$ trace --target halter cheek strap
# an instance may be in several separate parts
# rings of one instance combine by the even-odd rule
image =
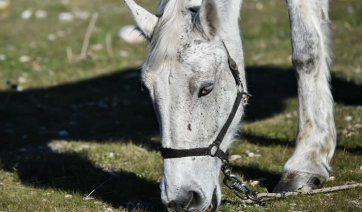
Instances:
[[[162,155],[164,159],[173,158],[191,157],[198,156],[208,156],[217,157],[224,161],[228,161],[228,151],[225,152],[220,149],[220,146],[234,118],[241,103],[245,106],[248,100],[251,95],[249,93],[243,92],[243,86],[239,77],[239,71],[237,65],[230,55],[223,41],[222,42],[227,53],[229,67],[234,78],[237,86],[237,95],[233,106],[228,118],[223,126],[214,142],[207,147],[202,148],[180,149],[164,148],[160,148]]]

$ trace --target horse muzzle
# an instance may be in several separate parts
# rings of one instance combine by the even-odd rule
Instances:
[[[216,189],[215,190],[213,194],[211,202],[207,204],[203,194],[199,191],[195,190],[191,191],[188,191],[185,193],[167,203],[167,210],[170,212],[183,212],[187,211],[198,212],[214,212],[217,210],[218,206],[218,199]]]

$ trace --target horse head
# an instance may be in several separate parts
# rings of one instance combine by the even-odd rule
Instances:
[[[139,28],[150,43],[149,51],[146,60],[143,65],[141,78],[144,89],[148,91],[153,103],[158,119],[161,133],[163,149],[183,150],[203,148],[210,146],[217,138],[220,132],[227,121],[238,93],[238,87],[235,83],[239,76],[235,77],[230,71],[236,64],[231,58],[220,32],[223,19],[220,15],[220,9],[214,0],[190,1],[168,0],[160,2],[155,16],[137,5],[131,0],[125,0]],[[164,167],[160,186],[161,192],[161,198],[169,211],[204,211],[210,208],[216,209],[221,200],[221,190],[219,182],[219,175],[222,162],[219,158],[208,155],[200,156],[164,157]],[[219,148],[225,153],[232,142],[240,120],[243,114],[243,105],[235,111],[235,116],[230,122]],[[245,86],[244,73],[242,69],[241,80]]]

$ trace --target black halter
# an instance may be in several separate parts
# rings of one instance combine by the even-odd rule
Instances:
[[[234,102],[234,104],[230,113],[227,120],[222,128],[214,142],[207,147],[202,148],[180,149],[164,148],[160,148],[163,158],[167,159],[168,158],[177,158],[199,156],[208,156],[217,157],[224,161],[228,161],[228,152],[225,152],[220,149],[220,146],[234,118],[237,112],[239,105],[243,100],[243,105],[246,105],[248,100],[251,95],[243,91],[243,86],[240,79],[239,75],[239,71],[237,65],[230,55],[228,50],[223,42],[222,42],[227,52],[228,60],[229,67],[234,78],[237,86],[237,96]]]

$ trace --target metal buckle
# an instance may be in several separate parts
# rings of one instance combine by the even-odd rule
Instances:
[[[252,95],[248,93],[244,92],[242,92],[242,105],[245,106],[249,103],[248,102],[249,99]]]
[[[217,144],[213,143],[211,145],[210,143],[208,150],[209,148],[209,155],[213,157],[216,157],[219,150],[219,146]]]

